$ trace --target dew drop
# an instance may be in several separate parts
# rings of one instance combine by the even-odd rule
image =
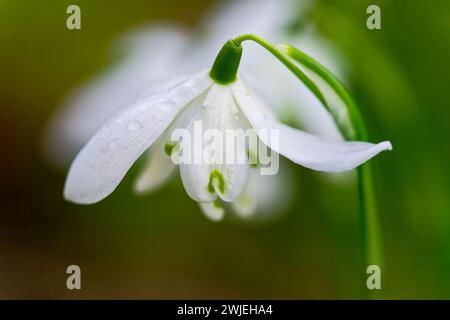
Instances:
[[[142,128],[142,123],[140,121],[136,120],[131,122],[130,122],[128,126],[128,129],[131,131],[136,131]]]
[[[108,146],[110,149],[114,149],[117,148],[117,147],[119,143],[120,139],[114,139],[110,141],[108,145]]]

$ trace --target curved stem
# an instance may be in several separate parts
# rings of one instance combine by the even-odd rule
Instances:
[[[256,42],[272,54],[302,81],[318,98],[322,103],[326,103],[324,98],[318,87],[314,83],[303,71],[299,68],[283,53],[272,44],[265,40],[255,35],[251,34],[245,34],[235,38],[234,41],[239,44],[243,42],[248,40]]]
[[[358,181],[358,189],[360,208],[361,231],[364,261],[366,268],[370,265],[378,265],[381,269],[382,263],[382,250],[380,228],[378,217],[372,172],[372,167],[368,161],[357,169]],[[347,111],[348,117],[345,121],[338,117],[340,113],[335,111],[333,105],[325,104],[325,106],[339,126],[340,130],[346,139],[355,139],[365,141],[369,140],[365,124],[355,103],[348,92],[340,81],[328,70],[316,61],[296,48],[286,46],[288,55],[307,68],[311,70],[321,77],[342,101]],[[366,271],[364,267],[364,277],[367,277]],[[346,130],[348,126],[353,130]]]
[[[339,129],[343,135],[347,140],[358,140],[367,141],[368,139],[366,128],[364,122],[356,105],[348,92],[339,80],[328,70],[315,60],[299,50],[291,46],[284,45],[285,53],[263,39],[251,34],[245,34],[233,39],[239,44],[246,40],[254,41],[269,51],[305,84],[321,102],[333,118]],[[363,279],[367,277],[366,268],[370,265],[378,265],[381,269],[382,261],[382,254],[381,237],[373,183],[372,170],[370,163],[368,162],[357,168],[358,182],[358,190],[360,206],[361,231],[364,261],[365,267],[363,271]],[[342,118],[342,112],[335,106],[328,102],[326,98],[320,89],[296,64],[292,63],[291,58],[304,67],[317,74],[332,90],[341,100],[345,108],[347,117]],[[365,293],[367,289],[365,286],[366,282],[363,280]]]
[[[369,161],[357,168],[358,180],[358,189],[360,204],[361,233],[363,242],[363,250],[366,267],[370,265],[377,265],[381,267],[382,263],[382,253],[381,238],[372,173],[372,168]],[[365,124],[355,103],[348,92],[340,81],[328,70],[316,61],[296,48],[286,46],[288,55],[298,62],[319,75],[337,95],[342,101],[347,110],[348,118],[344,121],[338,117],[340,113],[335,112],[332,105],[326,104],[325,106],[332,116],[337,124],[341,124],[340,130],[346,139],[355,139],[365,141],[369,140]],[[352,132],[346,131],[347,125],[351,126]]]

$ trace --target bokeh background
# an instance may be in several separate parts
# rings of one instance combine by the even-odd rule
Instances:
[[[46,159],[42,149],[42,135],[50,117],[67,93],[111,65],[111,44],[123,32],[142,23],[154,21],[172,21],[194,30],[201,18],[216,3],[208,0],[174,1],[129,1],[0,0],[0,169],[1,184],[0,219],[0,298],[61,298],[65,299],[94,298],[190,298],[353,299],[361,297],[359,252],[360,244],[357,196],[355,183],[340,184],[317,173],[285,162],[296,181],[292,186],[293,200],[284,205],[283,213],[270,220],[250,223],[228,216],[222,223],[213,223],[204,217],[176,178],[159,192],[139,198],[130,191],[138,168],[134,167],[116,191],[104,201],[91,206],[77,206],[64,201],[61,194],[67,169],[56,167]],[[372,141],[391,140],[395,150],[373,159],[385,255],[381,297],[389,299],[401,298],[450,299],[450,124],[450,1],[335,1],[317,0],[311,7],[307,17],[347,60],[349,70],[346,81],[366,120]],[[365,27],[366,9],[369,4],[378,4],[382,11],[382,31],[370,31]],[[68,31],[65,26],[68,4],[78,4],[82,9],[82,31]],[[82,271],[82,291],[69,291],[66,287],[66,266],[78,264]]]

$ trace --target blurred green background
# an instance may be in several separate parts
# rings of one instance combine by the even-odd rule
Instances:
[[[119,188],[107,199],[93,206],[77,206],[64,201],[61,195],[66,171],[56,169],[46,161],[41,148],[41,137],[49,117],[69,90],[79,85],[110,64],[110,45],[122,32],[141,23],[155,20],[176,21],[188,28],[195,28],[200,18],[214,2],[205,0],[177,1],[71,1],[59,0],[25,1],[0,0],[0,79],[1,141],[0,262],[0,298],[270,298],[275,299],[360,298],[359,227],[356,186],[333,183],[318,173],[288,163],[295,175],[294,198],[281,215],[271,221],[247,224],[229,216],[221,224],[208,221],[188,197],[177,178],[155,195],[137,198],[130,190],[138,166],[133,168]],[[349,63],[348,83],[367,123],[372,141],[391,140],[395,150],[373,159],[385,254],[385,265],[382,276],[382,298],[450,298],[450,149],[448,144],[450,131],[450,1],[329,1],[321,0],[314,3],[310,17],[319,29],[345,56]],[[369,4],[378,4],[382,11],[382,31],[370,31],[365,27],[366,9]],[[68,4],[78,4],[82,9],[82,31],[67,31],[65,24]],[[66,290],[66,266],[78,264],[82,271],[82,291]]]

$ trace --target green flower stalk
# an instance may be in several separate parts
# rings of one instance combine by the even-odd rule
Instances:
[[[332,98],[324,105],[332,116],[341,132],[346,139],[355,139],[363,141],[368,141],[368,136],[365,124],[355,103],[348,92],[339,80],[330,72],[324,67],[307,55],[299,50],[290,46],[283,46],[286,53],[301,65],[321,78],[332,90],[332,94],[335,94],[341,100],[342,104],[335,105],[329,102],[334,100]],[[364,255],[365,263],[364,274],[368,266],[372,265],[376,265],[382,268],[383,263],[382,242],[374,188],[372,168],[368,161],[357,168],[358,182],[358,191],[360,202],[361,235],[364,248]],[[344,107],[346,111],[346,116],[343,116],[339,107]]]
[[[323,105],[332,117],[341,133],[346,140],[353,140],[368,141],[368,136],[364,122],[356,105],[348,92],[339,80],[328,70],[312,58],[294,47],[287,45],[280,45],[276,46],[259,37],[252,34],[245,34],[227,42],[218,56],[210,75],[219,82],[225,78],[231,82],[235,79],[236,62],[239,62],[242,52],[239,48],[242,42],[248,40],[256,42],[271,53],[293,73],[300,81],[304,83]],[[375,265],[382,266],[382,252],[381,237],[371,167],[368,162],[357,168],[360,209],[361,229],[365,265],[364,274],[368,265]],[[239,52],[239,57],[226,68],[225,64],[230,63],[229,58],[235,52]]]

